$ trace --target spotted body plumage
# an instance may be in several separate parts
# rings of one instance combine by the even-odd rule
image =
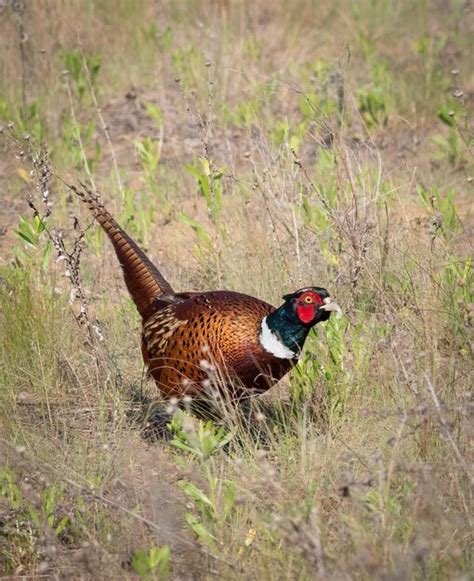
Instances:
[[[209,379],[215,379],[217,384],[223,383],[234,384],[235,393],[240,393],[245,389],[252,393],[258,393],[269,388],[281,374],[287,371],[296,363],[296,359],[277,361],[263,348],[259,341],[261,319],[275,310],[271,305],[243,294],[227,291],[213,291],[202,293],[186,293],[174,295],[178,300],[164,307],[161,300],[155,300],[157,311],[143,323],[142,351],[150,372],[160,389],[167,395],[180,397],[184,395],[197,396],[209,384]]]

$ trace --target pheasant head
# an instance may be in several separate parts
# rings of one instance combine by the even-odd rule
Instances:
[[[262,320],[259,339],[262,346],[265,350],[278,358],[287,359],[299,359],[304,343],[311,328],[318,323],[328,320],[332,312],[341,312],[339,305],[331,299],[327,290],[319,287],[308,287],[283,296],[284,303],[269,315]]]

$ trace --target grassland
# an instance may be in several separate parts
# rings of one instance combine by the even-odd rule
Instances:
[[[0,205],[0,576],[16,578],[327,579],[467,579],[472,572],[472,353],[473,348],[472,225],[472,131],[474,14],[471,3],[458,0],[336,1],[78,1],[0,2]],[[231,410],[223,423],[201,422],[167,404],[172,442],[153,434],[147,412],[160,398],[145,375],[139,348],[140,321],[124,287],[112,249],[64,185],[80,180],[97,189],[122,225],[143,245],[177,290],[232,288],[277,303],[283,293],[307,284],[327,286],[345,311],[312,333],[299,368],[253,406],[250,422]]]

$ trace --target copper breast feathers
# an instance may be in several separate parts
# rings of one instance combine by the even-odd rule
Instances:
[[[244,389],[258,393],[267,389],[294,365],[289,361],[278,361],[263,349],[259,341],[260,326],[263,318],[275,309],[268,303],[247,295],[228,291],[214,291],[201,293],[181,293],[158,297],[143,325],[142,348],[145,361],[160,390],[166,395],[181,397],[185,395],[195,396],[204,391],[213,383],[217,386],[233,384],[237,391]]]

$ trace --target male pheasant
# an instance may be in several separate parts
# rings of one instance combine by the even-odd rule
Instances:
[[[264,392],[285,375],[298,361],[307,335],[314,325],[329,318],[331,312],[341,310],[323,287],[306,287],[284,296],[284,303],[278,308],[251,296],[232,291],[175,292],[163,276],[134,241],[118,224],[96,196],[85,188],[70,188],[86,203],[111,241],[123,270],[126,286],[143,320],[142,335],[142,354],[149,372],[164,396],[182,399],[185,395],[197,399],[205,398],[209,387],[223,388],[233,397],[241,397]]]

